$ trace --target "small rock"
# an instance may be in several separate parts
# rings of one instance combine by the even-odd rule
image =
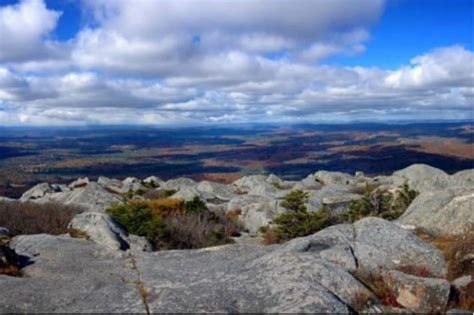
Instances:
[[[129,248],[129,244],[125,240],[127,236],[125,231],[121,229],[111,217],[103,213],[91,212],[85,212],[75,216],[69,225],[69,227],[85,232],[90,238],[90,239],[96,243],[107,247],[108,248],[116,250],[125,250]]]
[[[424,267],[432,276],[441,278],[445,276],[447,272],[447,266],[442,252],[433,246],[424,242],[413,233],[402,228],[396,224],[376,217],[369,217],[360,220],[354,223],[355,233],[355,243],[354,248],[355,256],[358,258],[359,266],[366,270],[378,270],[379,268],[390,269],[395,269],[401,265],[409,265]]]
[[[154,176],[150,176],[143,180],[143,183],[147,184],[155,188],[157,188],[161,186],[164,182],[163,180],[158,177]]]
[[[461,314],[472,315],[473,312],[468,310],[458,309],[451,309],[447,311],[446,310],[446,314]]]
[[[0,195],[0,202],[13,202],[17,200],[11,198],[5,197],[1,197]]]
[[[144,237],[142,237],[135,235],[129,234],[127,240],[131,250],[134,251],[152,252],[153,251],[153,247],[149,241]]]
[[[431,191],[425,192],[416,197],[402,216],[398,220],[399,223],[412,225],[423,228],[433,235],[462,235],[469,231],[474,224],[474,193],[472,187],[454,187],[436,191]]]
[[[90,183],[89,178],[85,177],[86,178],[80,178],[74,181],[70,184],[69,183],[68,188],[73,189],[84,187],[88,185]]]
[[[100,185],[94,182],[90,182],[87,186],[74,189],[74,190],[65,192],[50,194],[46,197],[37,201],[46,202],[55,202],[80,207],[86,211],[97,212],[103,212],[108,208],[114,204],[119,204],[123,202],[123,198],[116,194],[110,192]]]
[[[406,168],[393,173],[392,177],[397,178],[403,182],[407,182],[411,188],[416,190],[419,192],[430,191],[447,188],[451,186],[451,181],[450,176],[443,171],[425,164],[414,164]]]
[[[420,312],[442,312],[447,305],[450,291],[450,284],[446,279],[422,278],[396,271],[390,271],[383,275],[386,284],[395,296],[397,302],[404,307],[413,311]]]
[[[459,289],[462,289],[468,286],[473,280],[473,276],[471,275],[464,275],[454,280],[452,283],[453,286]]]
[[[23,202],[39,199],[45,197],[46,195],[54,192],[54,189],[47,183],[41,183],[36,185],[27,191],[21,196],[20,201]]]
[[[161,185],[161,189],[168,190],[174,190],[179,191],[181,188],[186,187],[191,187],[196,185],[197,184],[194,180],[187,178],[186,178],[180,177],[182,178],[172,179],[167,181]]]

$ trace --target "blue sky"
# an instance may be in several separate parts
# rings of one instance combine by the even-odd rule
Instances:
[[[393,69],[408,63],[412,57],[423,53],[433,48],[458,44],[473,50],[473,0],[395,0],[388,2],[381,19],[371,29],[371,39],[366,43],[367,49],[365,53],[351,58],[335,58],[329,61],[346,65],[379,66]]]
[[[0,0],[0,124],[32,125],[111,124],[204,124],[235,122],[303,122],[364,120],[375,121],[434,119],[472,119],[474,65],[473,48],[473,2],[468,0],[265,0],[254,2],[239,0],[82,0],[26,0],[20,1]]]

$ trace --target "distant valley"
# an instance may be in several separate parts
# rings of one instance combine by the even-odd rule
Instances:
[[[223,182],[230,182],[244,175],[274,173],[287,179],[299,179],[320,169],[352,173],[360,170],[370,175],[387,174],[415,163],[426,163],[450,173],[473,167],[474,157],[473,147],[474,127],[473,123],[414,123],[401,125],[368,124],[314,125],[309,124],[286,126],[258,125],[246,125],[226,127],[202,127],[167,129],[139,127],[25,128],[0,128],[0,195],[17,197],[34,184],[42,181],[55,182],[68,182],[77,177],[84,176],[94,179],[102,175],[116,178],[158,176],[164,179],[181,176],[202,180],[207,179]]]

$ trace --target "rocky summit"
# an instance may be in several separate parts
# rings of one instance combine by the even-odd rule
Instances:
[[[410,313],[417,312],[452,313],[472,311],[474,296],[474,247],[470,242],[474,224],[474,170],[467,170],[451,175],[427,165],[416,164],[387,176],[368,177],[359,172],[353,175],[336,172],[319,171],[299,181],[286,181],[274,175],[245,176],[230,184],[225,184],[181,178],[165,181],[155,176],[144,179],[128,178],[121,180],[100,177],[97,181],[81,178],[68,185],[41,183],[28,190],[19,200],[0,198],[2,204],[46,205],[50,203],[73,206],[81,210],[67,223],[71,233],[21,235],[0,226],[0,312],[132,312],[136,313],[187,312],[252,313],[258,312],[307,313]],[[242,228],[230,244],[196,249],[176,250],[158,250],[145,235],[135,235],[110,215],[108,208],[163,197],[196,203],[196,196],[214,215],[234,215]],[[275,224],[275,219],[291,212],[287,196],[296,190],[304,196],[304,214],[310,216],[325,211],[338,218],[354,217],[354,204],[372,201],[366,191],[395,192],[406,184],[417,194],[398,217],[381,217],[373,213],[350,220],[326,224],[319,231],[278,244],[262,245],[262,231]]]

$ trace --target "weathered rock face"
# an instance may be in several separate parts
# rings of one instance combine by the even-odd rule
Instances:
[[[97,182],[77,181],[71,188],[42,184],[36,186],[22,196],[22,201],[47,202],[51,201],[79,206],[87,211],[74,217],[70,226],[88,234],[89,240],[74,239],[68,236],[33,235],[14,237],[8,248],[30,258],[30,264],[23,268],[24,278],[0,276],[0,311],[5,312],[246,312],[327,312],[346,313],[363,310],[387,312],[443,312],[447,305],[451,285],[443,278],[447,272],[446,263],[441,252],[416,236],[411,229],[416,225],[436,234],[462,235],[474,222],[472,182],[474,171],[463,171],[451,176],[425,165],[414,165],[389,176],[367,177],[362,174],[354,176],[336,172],[316,172],[298,183],[284,181],[276,176],[246,176],[230,185],[180,178],[163,182],[156,177],[142,181],[132,177],[121,181],[101,177]],[[122,202],[121,193],[152,188],[151,181],[159,181],[160,189],[178,191],[174,196],[188,200],[198,196],[214,211],[238,211],[240,220],[251,236],[255,236],[259,228],[287,210],[280,206],[283,197],[293,189],[301,189],[309,193],[308,211],[316,211],[324,205],[336,210],[346,208],[349,201],[361,198],[360,192],[368,184],[392,191],[406,182],[421,193],[397,223],[377,218],[364,218],[353,224],[342,224],[329,227],[313,235],[292,240],[282,245],[263,246],[250,242],[199,250],[150,252],[151,246],[144,238],[128,234],[103,211],[112,204]],[[368,273],[382,277],[401,308],[383,307],[361,278]],[[473,280],[470,276],[453,281],[453,287],[465,288]],[[421,270],[429,274],[427,279],[407,274],[408,270]]]
[[[179,198],[187,201],[192,200],[196,196],[203,200],[211,203],[220,204],[227,202],[233,198],[236,195],[232,186],[223,184],[206,181],[203,181],[198,184],[192,186],[187,184],[180,186],[179,191],[173,195],[173,198]]]
[[[158,252],[149,254],[143,253],[126,253],[104,250],[91,242],[63,236],[35,235],[16,237],[11,244],[18,253],[32,257],[33,263],[23,269],[26,278],[15,278],[0,276],[2,311],[15,312],[35,311],[40,312],[145,312],[145,308],[152,312],[329,312],[348,313],[355,297],[362,294],[370,297],[371,293],[351,275],[336,265],[320,260],[314,260],[311,253],[305,252],[296,253],[284,250],[276,251],[271,247],[235,245],[203,250]]]
[[[109,216],[103,213],[95,212],[85,212],[75,216],[69,225],[69,227],[86,233],[90,240],[107,248],[113,250],[126,250],[130,248],[140,251],[152,251],[152,246],[145,238],[133,235],[129,235]]]
[[[11,198],[5,197],[0,197],[0,202],[12,202],[17,200]]]
[[[98,212],[103,212],[108,208],[114,204],[123,202],[123,198],[119,195],[111,193],[106,190],[100,185],[94,182],[90,182],[87,186],[75,189],[71,191],[50,194],[41,199],[35,200],[38,202],[55,202],[80,207],[87,211]]]
[[[450,188],[438,191],[425,192],[419,195],[412,203],[406,211],[398,220],[401,223],[423,228],[435,235],[460,235],[464,234],[474,226],[474,190],[470,187],[460,187],[456,188]]]
[[[358,262],[356,257],[354,254],[354,249],[356,237],[353,225],[349,224],[341,224],[339,225],[331,226],[317,233],[307,237],[294,239],[288,242],[285,246],[286,250],[293,252],[305,252],[312,253],[316,257],[327,261],[337,265],[341,268],[347,271],[354,272],[358,267]]]
[[[234,211],[241,210],[240,220],[251,235],[256,235],[260,227],[268,225],[272,218],[280,214],[288,211],[280,206],[280,201],[269,198],[256,195],[240,195],[233,198],[227,205],[227,211]]]
[[[0,285],[2,289],[0,296],[0,303],[2,312],[42,312],[46,313],[55,312],[129,312],[144,313],[145,309],[137,283],[139,277],[131,262],[123,252],[111,251],[104,251],[103,247],[88,241],[75,239],[65,236],[52,236],[43,234],[15,237],[11,245],[19,254],[28,256],[31,260],[30,264],[22,270],[26,277],[21,278],[0,276]]]
[[[164,182],[163,180],[156,176],[150,176],[143,180],[143,183],[150,185],[156,188],[161,186]]]
[[[308,211],[312,212],[316,212],[320,210],[322,206],[327,206],[333,209],[337,210],[341,208],[346,208],[351,201],[359,199],[363,197],[360,195],[351,193],[344,187],[338,185],[336,186],[326,186],[318,190],[310,192],[309,198],[307,203],[307,207]]]
[[[68,188],[73,189],[74,189],[78,188],[83,187],[89,184],[90,182],[89,178],[85,177],[86,178],[80,178],[74,181],[70,184],[69,183]]]
[[[425,268],[435,277],[442,278],[446,276],[447,268],[442,252],[430,245],[424,242],[411,232],[404,229],[391,222],[378,218],[373,217],[363,219],[358,221],[354,224],[356,239],[354,246],[354,253],[358,260],[359,266],[367,270],[376,270],[380,268],[387,269],[395,269],[402,265],[411,265]]]
[[[168,190],[174,190],[178,191],[182,188],[195,186],[197,184],[194,180],[187,178],[178,178],[176,179],[172,179],[167,181],[160,186],[160,188]]]
[[[123,194],[129,192],[123,187],[123,183],[120,181],[115,179],[111,179],[106,177],[99,177],[97,183],[107,190],[108,191],[117,194]]]
[[[450,283],[445,279],[423,278],[396,271],[391,271],[385,274],[384,279],[387,285],[390,289],[395,297],[398,303],[405,308],[416,312],[437,313],[444,311],[448,303],[450,291]]]
[[[397,229],[395,224],[387,222],[383,230],[377,229],[370,233],[359,227],[347,224],[334,226],[308,237],[296,239],[286,244],[273,246],[245,245],[231,245],[198,250],[145,253],[133,250],[127,252],[113,251],[90,241],[73,239],[65,236],[34,235],[14,238],[11,246],[20,254],[30,256],[34,263],[22,269],[28,277],[22,279],[0,278],[0,286],[8,293],[0,295],[0,301],[6,311],[69,311],[84,312],[117,310],[121,307],[128,311],[142,312],[145,306],[152,312],[331,312],[346,313],[377,301],[376,297],[350,273],[362,266],[374,266],[367,261],[375,259],[377,266],[382,260],[372,255],[359,255],[358,246],[377,247],[379,251],[371,250],[374,255],[386,257],[411,257],[413,251],[427,259],[430,248],[419,249],[415,246],[401,246],[395,251],[382,242],[380,246],[367,236],[383,240],[387,229]],[[434,311],[445,301],[446,283],[436,279],[420,279],[400,273],[392,287],[404,304],[417,311],[429,306]],[[404,293],[410,285],[417,285],[416,301]],[[401,239],[410,243],[417,242],[408,236]],[[366,219],[364,225],[367,229],[371,219]],[[436,297],[445,299],[431,303]],[[145,293],[143,302],[139,292]],[[34,300],[28,300],[27,296],[35,296]],[[20,292],[19,300],[13,297]]]
[[[347,174],[339,172],[319,171],[313,175],[314,182],[315,181],[325,186],[335,185],[346,186],[353,186],[356,180],[355,178]]]
[[[431,191],[435,190],[448,188],[451,184],[450,176],[441,170],[424,164],[414,164],[402,170],[394,172],[392,178],[399,179],[402,183],[406,182],[414,189],[420,192]]]
[[[349,309],[347,305],[352,305],[356,296],[365,295],[370,298],[371,293],[347,272],[335,265],[321,260],[314,259],[312,253],[287,251],[284,247],[273,248],[269,247],[239,245],[184,252],[162,252],[137,256],[138,268],[149,291],[147,302],[153,312],[166,312],[172,309],[179,312],[332,312],[348,313]],[[180,274],[176,274],[173,270],[180,270]]]
[[[45,197],[46,195],[54,192],[54,189],[47,183],[40,183],[33,187],[27,191],[21,196],[20,201],[24,202],[39,199]]]
[[[231,185],[227,185],[208,181],[201,181],[196,187],[197,191],[203,194],[208,194],[213,199],[205,199],[209,200],[216,199],[222,201],[229,201],[236,195],[234,189]]]
[[[452,184],[456,186],[467,187],[474,187],[474,169],[471,169],[467,170],[461,171],[451,176],[451,180]]]
[[[268,197],[278,199],[282,198],[291,191],[284,187],[289,185],[284,185],[283,182],[279,183],[273,175],[270,179],[262,175],[252,175],[243,177],[233,183],[238,191],[247,193],[248,195],[252,195]],[[280,184],[283,186],[278,186]]]
[[[129,244],[125,240],[127,236],[125,231],[120,228],[109,216],[103,213],[91,212],[85,212],[74,217],[69,226],[70,227],[86,233],[90,239],[97,243],[105,246],[111,249],[120,249],[124,250],[129,248]]]
[[[395,270],[401,266],[411,265],[425,268],[435,277],[444,277],[447,271],[446,264],[442,252],[430,245],[424,242],[411,232],[403,229],[394,223],[378,218],[370,217],[358,221],[354,224],[345,224],[332,226],[310,236],[293,240],[287,243],[287,247],[294,251],[318,252],[318,257],[334,263],[351,272],[361,269],[373,273],[378,273],[384,270]]]

